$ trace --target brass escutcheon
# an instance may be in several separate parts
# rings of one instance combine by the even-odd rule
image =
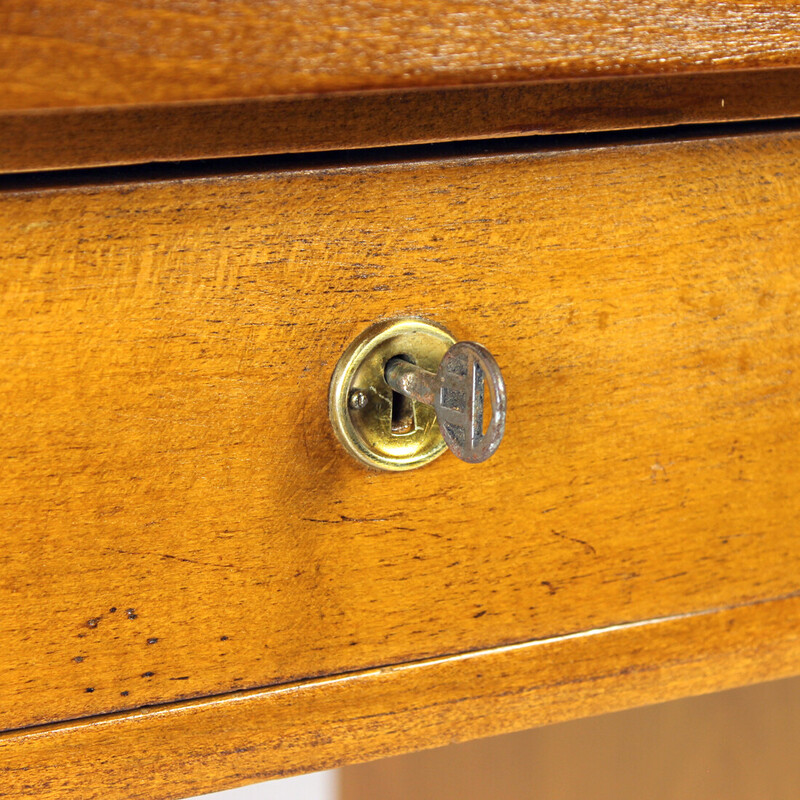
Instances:
[[[407,405],[399,409],[402,419],[398,419],[398,398],[385,380],[385,368],[390,359],[401,356],[427,371],[435,372],[448,350],[457,341],[444,327],[422,319],[404,318],[376,323],[354,340],[339,360],[333,374],[329,391],[329,414],[336,436],[349,453],[366,465],[383,470],[402,471],[417,468],[437,458],[448,448],[440,433],[435,408],[409,399]]]

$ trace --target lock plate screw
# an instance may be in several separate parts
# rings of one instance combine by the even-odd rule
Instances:
[[[366,393],[358,388],[350,392],[348,404],[352,410],[361,410],[367,405],[368,401]]]

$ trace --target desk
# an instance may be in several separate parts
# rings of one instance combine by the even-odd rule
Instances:
[[[790,117],[800,109],[794,5],[758,3],[761,23],[733,34],[736,7],[689,3],[638,5],[642,18],[670,26],[691,12],[701,24],[670,63],[659,61],[664,35],[622,34],[590,3],[580,26],[583,57],[552,2],[552,25],[522,8],[468,3],[458,24],[443,5],[428,10],[465,47],[442,69],[432,55],[451,41],[407,21],[388,31],[384,6],[344,7],[344,24],[327,3],[274,6],[268,27],[248,2],[225,14],[200,1],[165,11],[125,2],[100,27],[97,2],[79,3],[69,19],[20,1],[3,29],[9,57],[0,120],[13,134],[2,155],[0,255],[2,534],[1,783],[11,797],[177,797],[796,674],[800,671],[799,411],[800,293],[800,133]],[[509,404],[506,440],[487,464],[470,467],[449,456],[400,476],[365,470],[338,446],[327,417],[327,386],[336,361],[352,338],[374,321],[410,313],[489,345],[506,375]],[[350,27],[349,50],[334,47],[339,23]],[[468,44],[499,13],[482,50]],[[84,121],[92,147],[70,148]],[[303,12],[323,21],[304,39]],[[492,52],[509,54],[500,67],[485,66]],[[627,5],[608,4],[621,26]],[[397,32],[410,48],[396,57]],[[442,104],[453,113],[425,121]]]

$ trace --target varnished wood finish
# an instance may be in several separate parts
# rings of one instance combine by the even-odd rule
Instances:
[[[0,726],[12,728],[245,689],[783,596],[798,590],[800,279],[800,133],[788,132],[706,140],[579,147],[452,159],[4,193],[0,196],[1,455]],[[327,385],[334,364],[351,338],[380,317],[409,313],[427,316],[491,347],[506,376],[510,409],[505,442],[494,459],[476,468],[447,455],[426,469],[400,475],[369,473],[337,447],[326,415]]]
[[[687,800],[752,800],[756,798],[794,800],[800,781],[800,759],[796,756],[800,734],[800,677],[660,704],[397,757],[345,768],[340,774],[340,800],[569,800]]]
[[[232,0],[221,5],[214,0],[187,0],[165,3],[148,0],[120,0],[111,5],[101,0],[5,0],[0,11],[0,109],[120,105],[355,90],[444,86],[638,74],[658,74],[798,65],[800,54],[800,10],[793,0],[719,0],[585,0],[578,5],[570,0],[460,0],[344,0]]]
[[[795,674],[800,660],[800,599],[796,597],[681,618],[633,625],[585,635],[371,671],[285,687],[0,736],[0,796],[56,800],[118,797],[157,800],[181,798],[257,780],[300,773],[597,713]]]
[[[583,132],[642,127],[800,116],[800,70],[786,69],[536,83],[531,84],[348,94],[210,102],[0,113],[0,173],[145,162],[379,146],[516,135]]]

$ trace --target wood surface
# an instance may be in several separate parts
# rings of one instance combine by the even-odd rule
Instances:
[[[800,116],[800,70],[783,68],[696,74],[544,82],[494,86],[262,98],[233,101],[159,104],[88,108],[66,108],[0,113],[0,172],[11,172],[321,150],[330,150],[538,134],[568,133]]]
[[[341,800],[560,800],[687,800],[754,800],[795,800],[800,786],[800,759],[796,756],[800,737],[800,679],[796,678],[670,702],[402,756],[344,768],[339,774]]]
[[[0,727],[16,728],[335,674],[785,596],[799,588],[800,352],[800,132],[786,131],[711,139],[611,143],[453,158],[340,166],[105,185],[5,190],[0,196],[0,331],[0,451],[4,465],[0,490]],[[506,439],[494,459],[476,468],[447,455],[425,469],[399,475],[368,472],[337,447],[327,416],[327,386],[334,364],[353,337],[374,320],[417,313],[489,346],[505,373],[509,404]]]
[[[795,674],[800,660],[800,597],[638,624],[487,651],[374,670],[278,688],[0,735],[0,797],[44,800],[128,798],[159,800],[185,797],[256,781],[331,767],[572,718]]]
[[[0,109],[20,109],[120,105],[262,97],[267,95],[448,86],[639,74],[662,74],[800,65],[800,7],[792,0],[719,0],[586,0],[578,5],[570,0],[458,0],[234,0],[221,4],[215,0],[119,0],[113,4],[100,0],[5,0],[0,10]]]

